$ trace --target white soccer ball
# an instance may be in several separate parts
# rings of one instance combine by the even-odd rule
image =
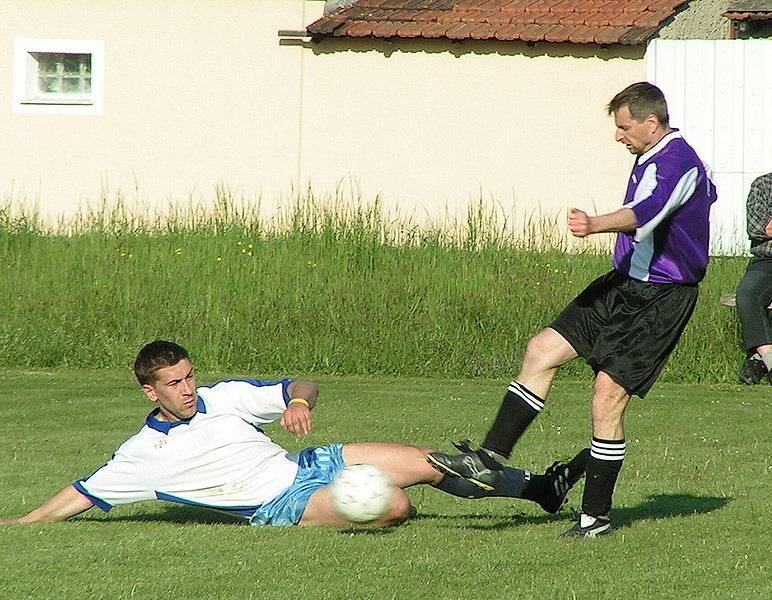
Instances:
[[[340,473],[332,485],[331,490],[333,505],[340,516],[353,523],[368,523],[376,520],[384,516],[390,508],[394,493],[394,486],[388,476],[379,468],[370,464],[356,464],[347,466]]]

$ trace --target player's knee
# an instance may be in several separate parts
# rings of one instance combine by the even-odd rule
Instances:
[[[383,518],[384,524],[391,526],[400,524],[412,516],[412,505],[406,493],[401,488],[396,488],[389,512]]]
[[[592,408],[593,422],[596,423],[601,420],[621,420],[623,414],[626,406],[629,399],[629,395],[623,387],[606,374],[601,372],[596,377]]]
[[[532,338],[528,342],[523,360],[523,369],[531,371],[539,370],[537,371],[549,370],[556,367],[552,365],[551,354],[553,348],[553,344],[548,330],[544,330]]]

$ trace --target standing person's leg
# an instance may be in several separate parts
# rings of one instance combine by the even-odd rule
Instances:
[[[560,366],[579,356],[588,356],[610,315],[607,304],[621,276],[612,271],[591,282],[560,314],[551,325],[532,338],[528,345],[518,377],[509,385],[495,420],[479,450],[470,452],[461,447],[463,454],[455,455],[433,452],[427,458],[434,466],[444,472],[461,476],[486,490],[493,490],[502,469],[502,464],[510,455],[514,445],[543,408],[553,379]],[[570,487],[575,481],[570,473],[563,473],[565,483]]]
[[[630,280],[620,286],[617,299],[619,307],[599,337],[595,346],[586,360],[596,373],[592,410],[593,437],[580,518],[574,527],[562,534],[567,537],[594,537],[611,532],[611,522],[609,517],[615,485],[625,457],[626,448],[623,423],[625,410],[632,394],[644,398],[656,381],[682,334],[692,314],[697,301],[698,291],[696,287],[670,284],[651,284]]]
[[[551,328],[546,328],[529,341],[520,373],[509,385],[494,422],[485,438],[482,448],[490,451],[503,458],[509,457],[515,444],[543,408],[554,377],[560,366],[577,357],[577,353],[568,341],[559,333]]]
[[[578,523],[564,534],[567,537],[580,536],[594,537],[612,531],[608,515],[612,504],[612,498],[616,482],[624,459],[626,447],[623,424],[624,412],[631,396],[625,389],[604,372],[599,372],[596,377],[592,406],[592,423],[593,435],[590,456],[587,467],[586,478],[582,502],[582,512]]]
[[[509,457],[515,444],[544,407],[545,399],[558,368],[578,355],[576,351],[564,337],[552,328],[546,328],[529,341],[520,374],[509,384],[494,421],[480,449],[474,450],[464,443],[455,445],[463,454],[454,455],[437,452],[430,453],[426,459],[436,468],[445,473],[465,478],[486,491],[494,490],[503,470],[503,464]],[[568,483],[569,487],[575,483],[576,479]]]
[[[750,385],[758,383],[766,373],[772,372],[772,316],[767,308],[772,300],[772,258],[754,258],[749,262],[745,275],[737,286],[736,304],[741,326],[744,346],[747,352],[747,358],[740,370],[740,382]]]

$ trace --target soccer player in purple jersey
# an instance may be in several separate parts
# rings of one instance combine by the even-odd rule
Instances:
[[[430,453],[426,459],[442,472],[458,475],[485,489],[495,487],[503,465],[519,438],[542,409],[558,367],[580,356],[595,370],[595,383],[592,404],[592,442],[579,521],[562,535],[568,537],[593,537],[611,533],[610,511],[615,484],[625,455],[624,412],[632,394],[643,398],[655,382],[694,310],[698,294],[697,283],[703,278],[708,260],[709,212],[717,192],[700,158],[676,129],[670,127],[666,101],[660,89],[645,81],[629,86],[614,97],[606,108],[616,122],[616,138],[636,157],[621,210],[593,217],[572,207],[567,225],[576,238],[609,231],[618,233],[611,271],[594,281],[570,303],[551,325],[530,340],[519,375],[510,383],[495,420],[479,450],[460,445],[461,454]],[[575,481],[566,470],[563,484],[569,488]]]

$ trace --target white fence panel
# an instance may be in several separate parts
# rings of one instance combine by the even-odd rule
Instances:
[[[772,40],[657,40],[651,42],[647,49],[647,78],[662,89],[668,100],[672,125],[681,129],[685,136],[712,170],[719,196],[712,213],[712,232],[711,253],[716,254],[745,254],[749,246],[745,224],[745,203],[751,182],[758,176],[772,171]]]

